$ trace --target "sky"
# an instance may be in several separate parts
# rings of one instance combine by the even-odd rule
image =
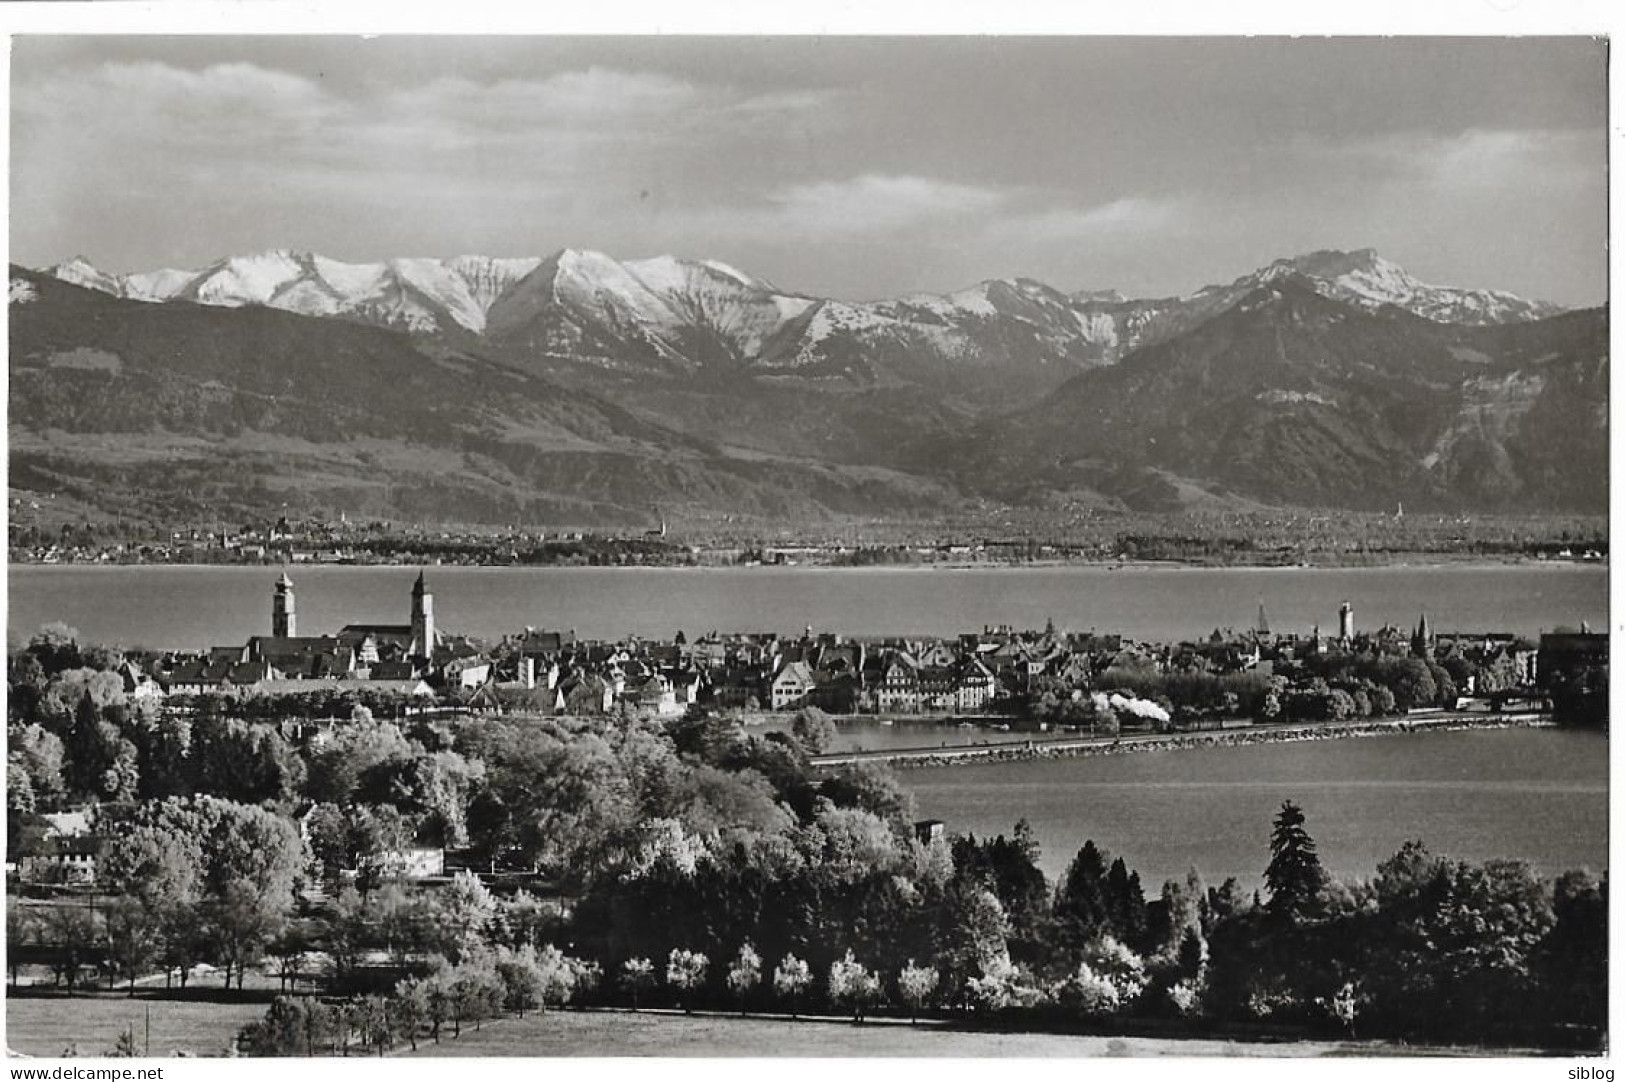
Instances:
[[[1578,307],[1606,300],[1606,47],[1586,38],[416,37],[17,37],[12,44],[12,261],[41,267],[79,254],[111,272],[202,267],[222,256],[286,247],[359,263],[401,256],[544,255],[564,247],[601,250],[621,259],[665,254],[723,260],[793,291],[858,300],[959,288],[989,277],[1028,276],[1069,291],[1116,288],[1132,296],[1168,296],[1231,280],[1277,258],[1324,248],[1372,248],[1434,284],[1495,288]]]

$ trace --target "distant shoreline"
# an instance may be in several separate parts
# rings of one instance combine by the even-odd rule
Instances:
[[[1546,569],[1608,569],[1609,560],[1545,560],[1520,556],[1444,556],[1433,554],[1414,554],[1388,559],[1341,563],[1229,563],[1194,560],[1049,560],[957,562],[920,562],[852,565],[828,563],[749,564],[533,564],[406,562],[92,562],[64,562],[8,561],[8,570],[87,571],[238,569],[245,571],[414,571],[420,569],[504,572],[673,572],[828,572],[851,573],[911,572],[993,572],[1025,570],[1299,572],[1338,571]]]
[[[835,753],[812,757],[815,766],[830,767],[869,762],[883,763],[896,770],[1029,761],[1039,759],[1081,758],[1215,747],[1229,747],[1435,732],[1558,727],[1548,714],[1496,714],[1476,715],[1432,713],[1427,715],[1333,723],[1319,722],[1138,736],[1016,741],[994,744],[868,752]]]

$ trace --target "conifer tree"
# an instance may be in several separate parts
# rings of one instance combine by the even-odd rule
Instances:
[[[1327,879],[1318,857],[1315,844],[1305,828],[1305,815],[1296,804],[1287,799],[1276,817],[1271,839],[1271,860],[1265,872],[1265,883],[1270,895],[1266,910],[1274,918],[1297,921],[1308,916]]]
[[[1072,862],[1057,891],[1053,913],[1064,944],[1076,951],[1093,938],[1111,929],[1107,884],[1107,856],[1089,839]]]

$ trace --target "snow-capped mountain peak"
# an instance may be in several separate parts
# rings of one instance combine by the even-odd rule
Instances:
[[[1273,281],[1285,275],[1301,275],[1311,280],[1319,291],[1337,300],[1369,309],[1391,304],[1437,322],[1475,324],[1514,322],[1547,317],[1563,310],[1555,305],[1525,299],[1506,292],[1435,286],[1420,281],[1401,266],[1382,257],[1372,248],[1349,251],[1321,250],[1279,260],[1260,271],[1237,281],[1229,288],[1247,288]],[[1204,293],[1223,287],[1209,287]]]
[[[921,354],[984,367],[1038,365],[1048,371],[1112,363],[1132,350],[1181,333],[1241,302],[1260,288],[1295,278],[1339,302],[1373,310],[1392,304],[1438,322],[1474,324],[1526,321],[1557,313],[1558,308],[1499,292],[1430,286],[1371,249],[1320,250],[1280,259],[1224,285],[1211,285],[1184,297],[1132,301],[1114,290],[1066,294],[1031,278],[995,278],[952,292],[869,302],[836,301],[792,293],[726,263],[662,255],[625,262],[594,250],[563,248],[544,258],[467,255],[351,264],[309,251],[281,248],[219,260],[199,272],[168,269],[123,276],[108,274],[80,256],[47,270],[59,279],[129,299],[153,302],[180,300],[227,307],[261,305],[313,316],[344,318],[416,333],[471,333],[510,349],[529,349],[616,368],[650,363],[663,370],[693,371],[713,365],[826,374],[869,371],[872,357]]]
[[[119,296],[124,296],[123,284],[118,277],[103,271],[98,268],[82,255],[76,255],[68,260],[45,269],[44,273],[73,284]]]

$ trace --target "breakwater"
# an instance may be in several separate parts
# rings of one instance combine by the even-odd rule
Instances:
[[[1256,725],[1243,728],[1173,733],[1153,733],[1124,736],[1018,741],[967,746],[836,753],[812,757],[815,766],[825,767],[880,761],[896,768],[935,767],[979,763],[1128,754],[1198,748],[1356,738],[1420,732],[1442,732],[1473,729],[1536,728],[1553,726],[1549,713],[1464,715],[1444,711],[1393,718],[1353,721]]]

